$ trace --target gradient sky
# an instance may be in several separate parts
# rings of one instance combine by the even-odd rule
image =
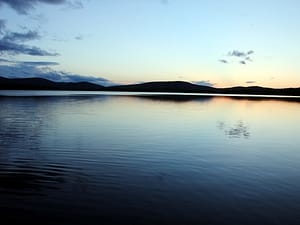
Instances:
[[[10,0],[0,0],[0,75],[16,73],[6,71],[15,69],[19,76],[27,76],[31,69],[56,74],[101,77],[117,83],[130,83],[160,80],[181,80],[222,87],[241,85],[246,86],[254,85],[274,87],[300,87],[300,0],[253,0],[249,1],[233,0],[91,0],[74,1],[60,0],[30,0],[26,3]],[[13,44],[23,45],[22,49],[13,51],[7,48]],[[44,51],[35,53],[25,51],[24,46]],[[32,38],[22,39],[19,34],[30,36],[28,32],[33,32]],[[28,62],[25,66],[24,61]]]

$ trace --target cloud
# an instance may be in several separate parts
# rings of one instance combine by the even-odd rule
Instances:
[[[13,61],[11,61],[6,59],[0,58],[0,63],[2,62],[9,63]]]
[[[251,61],[253,60],[249,57],[246,57],[245,60],[253,62]]]
[[[235,50],[231,51],[233,52],[228,52],[228,56],[243,57],[247,56],[247,53],[241,51]]]
[[[223,59],[220,59],[219,62],[226,64],[228,63],[228,61]]]
[[[3,34],[4,33],[5,25],[5,20],[0,19],[0,34]]]
[[[3,41],[10,42],[23,42],[38,39],[41,37],[38,33],[37,31],[32,31],[30,30],[24,33],[14,32],[8,32],[3,36],[1,40]]]
[[[0,65],[0,76],[8,78],[26,78],[37,77],[46,79],[57,82],[88,82],[98,84],[105,86],[110,86],[116,84],[108,80],[100,77],[88,76],[59,71],[54,70],[48,66],[58,65],[56,62],[25,62],[23,61],[19,62],[6,60],[4,61],[13,62],[16,64],[10,65]],[[0,61],[1,63],[1,58]]]
[[[22,54],[34,56],[56,56],[59,54],[57,53],[52,53],[34,46],[30,46],[22,43],[33,40],[40,39],[41,37],[38,33],[37,31],[30,31],[30,30],[22,33],[18,32],[11,32],[5,29],[5,22],[2,21],[4,20],[0,20],[0,29],[0,33],[4,35],[0,38],[0,55],[6,54],[11,55],[15,55]]]
[[[245,57],[249,57],[249,55],[254,54],[254,51],[252,50],[247,51],[247,52],[236,50],[235,50],[228,52],[227,56],[228,55],[229,56],[240,57],[244,58]]]
[[[201,81],[194,81],[193,83],[198,85],[205,86],[213,87],[213,86],[217,84],[213,83],[211,83],[210,80],[203,80]]]
[[[83,40],[83,36],[81,35],[77,35],[79,36],[75,36],[75,40]]]
[[[26,65],[37,66],[35,67],[40,66],[55,66],[60,64],[56,62],[46,61],[23,61],[21,62],[19,63],[21,64]]]
[[[75,0],[77,1],[68,1],[67,4],[70,9],[82,9],[83,7],[83,3],[81,1]]]
[[[256,81],[246,81],[247,84],[252,84],[256,83]]]
[[[35,14],[28,16],[29,19],[39,23],[41,25],[45,24],[49,22],[48,18],[46,17],[47,16],[41,13],[37,13],[39,14]]]
[[[253,50],[246,51],[234,50],[233,51],[229,51],[227,54],[228,57],[235,57],[240,59],[235,61],[236,62],[237,62],[243,65],[246,65],[247,64],[246,61],[251,62],[253,62],[252,58],[249,56],[255,53],[254,52]],[[222,59],[220,60],[218,61],[220,62],[225,63],[229,63],[227,62],[229,61]]]
[[[37,31],[31,31],[31,30],[22,33],[18,32],[11,32],[5,29],[5,20],[0,19],[0,56],[5,54],[10,55],[15,55],[22,54],[34,56],[56,56],[60,54],[56,53],[52,53],[34,46],[25,45],[24,42],[34,40],[42,38]],[[50,4],[55,5],[64,4],[71,8],[81,8],[84,6],[80,0],[0,0],[0,6],[7,5],[13,9],[20,14],[28,15],[29,11],[35,8],[39,4]],[[41,17],[41,14],[37,17]]]
[[[0,63],[5,63],[6,65],[10,64],[19,65],[29,65],[37,67],[40,66],[54,66],[59,65],[59,63],[51,61],[23,61],[9,60],[1,58],[0,59]]]
[[[12,9],[16,10],[19,14],[28,14],[28,11],[35,8],[35,5],[42,3],[57,5],[58,4],[62,4],[68,2],[65,0],[0,0],[0,7],[2,4],[6,4],[9,5]]]
[[[18,54],[22,54],[34,56],[57,56],[60,54],[56,53],[52,53],[34,46],[30,46],[21,44],[19,44],[12,42],[8,42],[1,39],[0,40],[0,55],[3,54],[10,54],[14,55]]]
[[[45,4],[50,4],[54,5],[65,4],[70,8],[75,9],[79,9],[83,8],[83,5],[81,1],[77,0],[0,0],[0,8],[2,4],[5,4],[9,6],[13,9],[20,14],[28,14],[29,11],[35,8],[35,6],[42,3]]]

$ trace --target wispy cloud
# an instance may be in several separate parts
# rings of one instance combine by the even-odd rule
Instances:
[[[252,59],[248,56],[244,58],[246,59],[244,60],[252,62]]]
[[[234,50],[230,52],[229,51],[228,56],[232,56],[242,58],[249,60],[251,60],[252,61],[250,57],[250,55],[254,54],[254,51],[252,50],[250,50],[246,52],[237,50]]]
[[[25,32],[12,32],[7,30],[5,25],[5,20],[0,19],[0,55],[15,55],[22,54],[34,56],[56,56],[60,54],[56,53],[50,52],[37,47],[28,45],[23,43],[32,40],[40,39],[41,35],[36,31],[29,30]],[[82,1],[78,0],[0,0],[0,9],[2,5],[8,5],[18,13],[24,15],[28,15],[30,11],[40,4],[65,5],[69,8],[82,8],[83,6]],[[82,36],[77,36],[76,39],[78,40],[82,40]],[[42,17],[41,13],[38,17]]]
[[[247,52],[247,55],[250,55],[254,53],[254,52],[255,51],[251,50]]]
[[[18,13],[23,14],[28,14],[28,11],[34,9],[36,5],[41,3],[52,4],[60,4],[68,2],[65,0],[0,0],[0,7],[2,4],[6,4],[8,5],[13,9],[17,11]]]
[[[169,2],[169,0],[160,0],[160,3],[163,4],[168,4]]]
[[[3,34],[4,33],[5,25],[5,20],[1,19],[0,20],[0,34]]]
[[[56,56],[60,54],[48,51],[32,45],[28,44],[28,42],[42,38],[38,31],[30,30],[25,27],[22,32],[12,31],[6,28],[6,21],[0,18],[0,57],[0,76],[11,78],[15,78],[38,77],[47,79],[58,82],[79,82],[84,81],[108,86],[114,84],[114,83],[106,79],[92,76],[88,76],[61,71],[54,70],[52,67],[60,64],[52,61],[16,61],[10,56],[21,55],[19,54],[34,56]],[[82,1],[76,0],[0,0],[0,8],[4,5],[9,6],[19,14],[30,17],[29,13],[40,4],[64,5],[69,9],[77,9],[83,7]],[[39,20],[43,17],[45,21],[44,15],[40,14],[35,18],[31,18]],[[84,36],[79,35],[74,38],[81,41]]]
[[[20,14],[28,14],[30,10],[32,10],[39,4],[50,4],[54,5],[65,4],[68,8],[77,9],[83,8],[83,5],[81,1],[79,0],[0,0],[0,8],[2,4],[5,4],[9,6]]]
[[[30,31],[30,30],[22,33],[20,32],[11,32],[5,28],[5,21],[4,23],[2,19],[0,23],[1,24],[0,28],[1,27],[0,31],[2,35],[2,38],[0,35],[0,55],[5,55],[3,54],[11,55],[15,55],[22,54],[34,56],[55,56],[60,55],[57,53],[52,53],[34,46],[32,46],[24,44],[24,41],[25,42],[42,38],[41,37],[37,31]]]
[[[246,57],[247,55],[247,53],[241,51],[235,50],[228,52],[228,56],[242,57]]]
[[[220,59],[219,62],[226,64],[228,63],[228,61],[223,59]]]
[[[19,42],[23,42],[38,39],[41,37],[38,33],[37,31],[32,31],[30,30],[24,33],[14,32],[8,32],[3,36],[1,40],[3,41],[10,42],[14,42],[18,41]]]
[[[236,58],[236,61],[235,59],[231,60],[230,61],[226,59],[222,59],[218,60],[220,62],[226,64],[230,62],[238,62],[239,64],[246,65],[248,61],[249,62],[253,62],[253,59],[251,57],[255,52],[252,50],[247,51],[233,50],[234,51],[229,51],[226,56],[229,57],[233,58],[232,57]]]
[[[213,83],[209,80],[203,80],[201,81],[197,81],[191,82],[198,85],[213,87],[213,86],[217,84]]]
[[[11,61],[6,59],[0,58],[0,64],[1,62],[8,63],[13,62]]]
[[[34,56],[57,56],[60,54],[56,53],[52,53],[34,46],[30,46],[16,43],[12,42],[8,42],[0,39],[0,55],[6,54],[10,54],[14,55],[18,54],[22,54]]]
[[[256,81],[246,81],[247,84],[252,84],[256,83]]]
[[[18,63],[21,63],[19,64],[34,66],[36,67],[41,66],[55,66],[60,64],[56,62],[46,61],[23,61]]]
[[[58,62],[50,61],[24,61],[10,60],[2,58],[0,58],[0,63],[3,63],[7,65],[15,65],[22,66],[20,65],[35,66],[35,67],[42,66],[55,66],[60,64]]]
[[[82,2],[78,0],[73,0],[75,1],[69,1],[67,2],[67,6],[71,9],[82,9],[83,7],[83,3]]]
[[[252,50],[250,50],[246,52],[237,50],[233,50],[233,51],[228,52],[228,56],[230,56],[242,58],[249,61],[252,61],[252,58],[251,60],[250,55],[254,54],[254,51]]]
[[[81,35],[77,35],[76,37],[75,35],[75,40],[83,40],[83,36]]]

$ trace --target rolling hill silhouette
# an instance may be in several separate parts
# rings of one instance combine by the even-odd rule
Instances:
[[[223,94],[239,94],[262,95],[281,95],[300,96],[300,88],[286,88],[278,89],[261,87],[257,86],[243,87],[217,88],[193,84],[188,82],[178,81],[150,82],[138,84],[126,85],[122,85],[106,87],[99,85],[87,82],[70,83],[60,82],[54,82],[46,79],[40,78],[8,78],[0,77],[0,89],[3,90],[73,90],[96,91],[110,91],[143,92],[168,92],[175,93],[173,92],[186,93],[200,93]]]
[[[11,79],[0,77],[0,89],[5,90],[77,90],[96,91],[100,91],[105,90],[103,86],[86,82],[71,83],[59,82],[54,82],[46,79],[40,78],[19,78]]]
[[[206,86],[202,86],[186,82],[180,81],[167,81],[163,82],[150,82],[138,84],[126,85],[107,87],[107,90],[114,91],[122,91],[141,92],[173,92],[194,93],[216,93],[216,88],[214,88]]]

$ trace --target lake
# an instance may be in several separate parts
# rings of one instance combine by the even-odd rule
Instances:
[[[16,222],[26,224],[204,224],[286,224],[300,224],[300,98],[272,98],[231,96],[185,95],[130,93],[27,91],[0,91],[0,205],[1,225]]]

